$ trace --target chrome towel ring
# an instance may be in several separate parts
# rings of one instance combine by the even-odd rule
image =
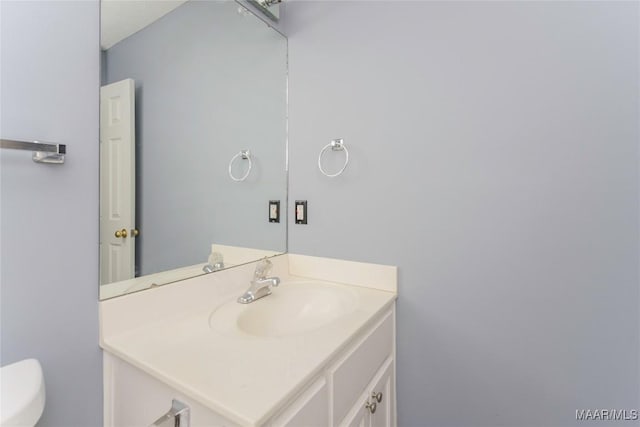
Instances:
[[[252,163],[251,154],[249,150],[241,150],[240,152],[233,156],[229,163],[228,170],[229,175],[232,180],[238,182],[246,180],[250,173],[252,168]],[[237,158],[250,161],[246,172],[243,176],[239,178],[233,175],[232,170],[232,166],[234,162]]]
[[[348,164],[349,160],[349,153],[344,143],[343,139],[335,139],[321,149],[318,159],[318,166],[322,174],[328,177],[334,177],[338,176],[343,173]],[[325,153],[330,147],[332,151],[345,151],[345,160],[344,164],[340,170],[334,174],[330,174],[325,171],[322,165],[322,160]]]

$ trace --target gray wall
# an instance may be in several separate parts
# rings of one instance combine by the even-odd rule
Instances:
[[[278,224],[268,222],[268,200],[282,200],[283,214],[286,196],[285,146],[286,142],[286,39],[252,16],[241,16],[235,2],[188,2],[149,26],[112,47],[106,54],[106,82],[112,82],[132,77],[136,82],[137,160],[137,226],[142,231],[136,247],[141,274],[147,274],[206,261],[213,243],[286,251],[285,220]],[[246,182],[233,182],[227,175],[228,163],[235,154],[246,147],[252,151],[254,166]],[[241,176],[245,170],[238,167],[234,174]]]
[[[42,2],[2,1],[0,7],[1,114],[0,119],[2,138],[56,140],[68,144],[68,160],[64,166],[41,165],[31,162],[30,152],[0,151],[0,281],[1,365],[32,357],[39,358],[45,375],[47,400],[40,426],[89,427],[102,425],[102,404],[101,355],[98,345],[98,92],[99,64],[98,60],[99,10],[98,1],[46,1]]]
[[[288,2],[286,24],[290,50],[290,198],[309,200],[309,226],[291,224],[290,247],[291,252],[399,265],[398,336],[398,405],[400,426],[574,426],[576,408],[637,408],[639,404],[638,177],[638,3],[586,2]],[[332,138],[343,137],[351,152],[351,162],[343,177],[323,178],[316,166],[318,151]]]

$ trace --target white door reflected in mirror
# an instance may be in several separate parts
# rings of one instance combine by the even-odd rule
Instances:
[[[134,240],[137,234],[135,227],[135,84],[131,78],[100,87],[100,187],[100,272],[101,284],[111,283],[133,278],[135,271],[135,247]]]

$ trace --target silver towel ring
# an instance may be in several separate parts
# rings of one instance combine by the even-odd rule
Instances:
[[[228,170],[229,175],[232,180],[238,182],[246,180],[250,173],[252,168],[252,163],[251,154],[249,150],[241,150],[240,152],[233,156],[229,163]],[[235,160],[239,157],[244,160],[249,160],[249,164],[248,168],[246,172],[242,177],[238,178],[233,175],[232,170],[232,166]]]
[[[318,166],[322,174],[328,177],[334,177],[338,176],[343,173],[348,164],[349,160],[349,152],[344,144],[343,139],[333,139],[330,143],[323,147],[319,155],[318,160]],[[325,171],[322,165],[322,159],[324,154],[330,147],[332,151],[345,151],[345,160],[344,164],[340,170],[334,174],[330,174]]]

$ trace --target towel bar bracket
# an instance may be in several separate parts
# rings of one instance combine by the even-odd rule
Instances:
[[[36,141],[31,142],[5,139],[0,139],[0,148],[23,150],[33,151],[32,160],[37,163],[54,164],[64,164],[66,152],[66,144],[47,143]]]
[[[32,155],[32,160],[37,163],[54,164],[64,164],[65,160],[65,154],[50,153],[46,152],[39,151],[35,151]]]

